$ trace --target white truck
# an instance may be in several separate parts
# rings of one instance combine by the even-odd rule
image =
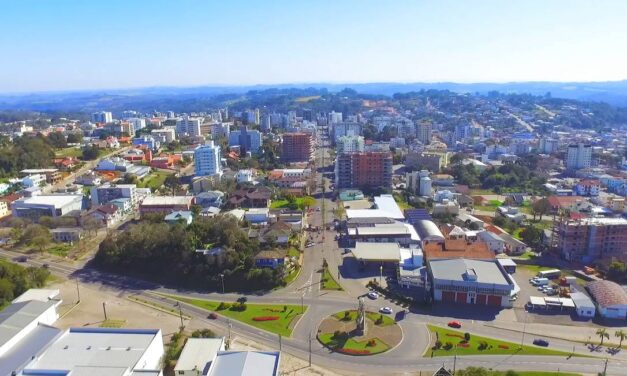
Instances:
[[[537,273],[537,277],[541,278],[545,278],[552,279],[559,278],[561,275],[561,271],[558,269],[553,269],[549,270],[541,271]]]
[[[547,278],[535,278],[530,282],[535,286],[545,286],[549,284],[549,279]]]

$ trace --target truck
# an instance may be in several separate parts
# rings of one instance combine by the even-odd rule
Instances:
[[[561,271],[558,269],[553,269],[549,270],[541,271],[537,273],[537,277],[541,278],[545,278],[552,279],[559,278],[561,275]]]
[[[547,278],[534,278],[531,283],[535,286],[544,286],[549,284],[549,279]]]

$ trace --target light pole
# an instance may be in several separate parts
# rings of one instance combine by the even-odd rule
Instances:
[[[222,291],[223,295],[225,293],[224,278],[224,274],[220,273],[222,274],[219,274],[219,275],[221,279]]]
[[[304,311],[304,298],[305,294],[304,291],[301,297],[301,312],[303,315]]]
[[[178,302],[174,305],[179,307],[179,315],[181,324],[180,328],[181,332],[184,328],[184,325],[182,313],[182,308],[180,302]]]
[[[77,296],[77,304],[80,303],[81,299],[80,298],[80,292],[78,279],[76,279]]]
[[[383,265],[380,265],[380,282],[379,284],[382,288],[382,277],[383,269]]]
[[[311,367],[312,361],[312,334],[310,330],[309,335],[309,367]]]
[[[104,318],[105,322],[107,319],[106,304],[106,302],[103,302],[102,305],[103,306]]]
[[[525,335],[526,331],[526,327],[528,315],[528,312],[525,312],[525,318],[523,328],[522,336],[521,341],[520,348],[522,351]]]

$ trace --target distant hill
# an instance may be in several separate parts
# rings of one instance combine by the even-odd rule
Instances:
[[[448,82],[434,83],[349,83],[343,84],[329,83],[237,86],[162,87],[156,87],[133,89],[63,92],[45,92],[28,94],[0,95],[0,110],[67,111],[91,112],[104,109],[119,112],[130,109],[145,111],[159,110],[157,111],[173,110],[179,112],[202,111],[229,101],[235,101],[244,94],[252,90],[281,89],[325,89],[333,93],[348,87],[362,94],[391,96],[396,93],[425,90],[448,90],[460,93],[478,93],[485,94],[491,91],[498,91],[504,93],[543,95],[550,93],[552,97],[589,101],[603,102],[620,107],[627,107],[627,80],[607,82],[576,82],[568,83],[546,82],[480,83],[465,84]]]

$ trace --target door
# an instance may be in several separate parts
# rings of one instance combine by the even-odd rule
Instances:
[[[455,300],[455,292],[445,291],[443,291],[442,294],[442,301],[445,302],[454,302]]]
[[[459,303],[466,303],[467,301],[467,293],[459,292],[457,293],[456,302]]]
[[[483,294],[477,294],[476,300],[476,304],[481,305],[486,305],[487,303],[487,295]]]
[[[487,301],[489,306],[501,306],[501,296],[499,296],[489,295]]]

